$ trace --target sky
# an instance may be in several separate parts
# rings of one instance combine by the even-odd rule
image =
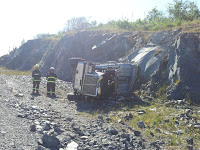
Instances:
[[[92,20],[97,20],[98,23],[104,23],[110,20],[117,20],[122,18],[126,18],[130,20],[130,21],[134,21],[139,18],[144,19],[145,15],[150,11],[156,6],[158,10],[166,11],[167,4],[173,2],[173,0],[0,0],[0,56],[7,54],[15,47],[19,47],[24,39],[26,41],[34,38],[38,34],[55,34],[62,30],[65,26],[66,22],[73,17],[79,17],[83,16],[87,17],[91,17]],[[200,4],[200,0],[194,0],[195,3]]]

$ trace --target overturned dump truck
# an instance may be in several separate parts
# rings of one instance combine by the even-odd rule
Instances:
[[[103,98],[101,97],[120,96],[127,96],[131,94],[133,90],[132,88],[135,81],[138,67],[134,65],[127,63],[117,63],[113,61],[109,61],[109,62],[103,64],[85,61],[85,60],[78,58],[70,58],[69,62],[73,69],[73,83],[74,95],[81,95],[94,97]]]

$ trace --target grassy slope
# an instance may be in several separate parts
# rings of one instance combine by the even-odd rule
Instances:
[[[105,119],[108,115],[111,120],[111,122],[116,124],[120,124],[122,123],[126,124],[130,126],[135,130],[140,131],[145,138],[150,142],[160,142],[164,141],[163,148],[172,149],[187,149],[187,144],[186,139],[191,136],[194,140],[194,149],[200,148],[200,133],[199,129],[194,129],[184,122],[185,120],[180,120],[179,117],[181,114],[185,113],[185,109],[178,108],[171,106],[166,107],[162,101],[158,98],[151,102],[150,105],[139,105],[135,103],[130,101],[121,101],[119,109],[111,108],[111,111],[107,112],[98,109],[91,112],[80,112],[81,115],[86,116],[92,117],[96,118],[100,113]],[[137,126],[138,121],[143,121],[146,127],[142,129]],[[190,117],[195,118],[196,122],[200,122],[200,116],[195,113]],[[129,120],[125,120],[125,116],[129,115],[131,113],[133,116],[133,118]],[[142,115],[140,115],[136,112],[143,109],[146,113]],[[169,122],[164,122],[165,118],[169,120]],[[177,120],[180,123],[177,126]],[[125,129],[129,132],[133,132],[127,129]],[[181,134],[177,134],[180,130]]]
[[[134,31],[149,32],[159,32],[165,30],[171,30],[171,29],[173,30],[181,28],[184,29],[181,31],[188,33],[200,33],[200,20],[193,20],[195,21],[184,22],[183,21],[181,25],[177,25],[175,22],[173,26],[169,28],[170,27],[165,27],[161,26],[156,30],[145,30],[139,26],[137,26],[139,27],[133,30],[133,29],[128,30],[126,29],[121,29],[117,27],[108,26],[104,26],[95,28],[88,29],[86,30],[93,31],[100,31],[110,33],[117,33],[130,32]]]
[[[156,100],[149,105],[151,106],[139,106],[135,108],[129,109],[128,110],[123,112],[125,115],[127,112],[133,114],[133,118],[129,121],[124,121],[135,129],[140,131],[145,135],[150,138],[152,142],[155,141],[159,141],[163,138],[165,142],[167,141],[170,143],[165,143],[165,147],[166,146],[170,149],[181,149],[186,148],[186,140],[189,136],[194,138],[194,147],[198,148],[200,147],[199,143],[200,139],[200,133],[197,128],[196,130],[188,126],[183,122],[179,120],[178,120],[180,124],[177,126],[176,122],[177,118],[175,118],[186,111],[183,109],[177,109],[173,107],[165,107],[167,106],[161,104],[158,100]],[[137,126],[137,122],[142,120],[145,123],[146,127],[145,129],[141,129]],[[136,110],[140,110],[141,109],[145,110],[146,113],[143,115],[138,115]],[[123,114],[118,116],[116,115],[112,117],[115,120],[123,119]],[[195,114],[193,114],[193,118],[194,116],[199,123],[200,119],[199,115]],[[177,135],[176,132],[180,129],[183,134]],[[165,122],[164,119],[169,119],[169,122]],[[153,134],[155,136],[152,136],[152,132]]]

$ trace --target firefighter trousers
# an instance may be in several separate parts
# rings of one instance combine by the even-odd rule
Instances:
[[[52,95],[50,94],[55,95],[55,83],[47,83],[47,95]]]
[[[39,86],[40,82],[38,81],[33,81],[33,91],[34,93],[36,91],[38,94],[39,90]]]

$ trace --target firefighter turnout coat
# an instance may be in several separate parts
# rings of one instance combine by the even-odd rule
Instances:
[[[35,69],[32,73],[33,87],[33,93],[36,89],[37,93],[39,89],[39,85],[41,80],[41,74],[39,70],[40,69]]]
[[[51,94],[54,95],[55,95],[55,83],[57,79],[57,75],[54,73],[50,73],[52,72],[48,73],[46,77],[47,79],[47,95]]]

